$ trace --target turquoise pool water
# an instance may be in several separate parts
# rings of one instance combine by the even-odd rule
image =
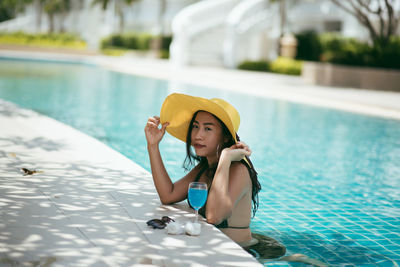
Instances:
[[[253,150],[252,158],[263,187],[260,197],[260,208],[251,225],[252,231],[270,236],[282,242],[288,249],[288,254],[301,253],[333,266],[398,266],[400,262],[400,121],[391,120],[296,104],[190,85],[170,83],[166,81],[122,74],[90,66],[24,61],[0,60],[0,98],[16,103],[22,107],[29,108],[70,125],[104,142],[149,170],[145,139],[143,130],[148,117],[158,114],[165,96],[176,91],[206,97],[220,97],[230,101],[239,111],[242,119],[239,135]],[[168,172],[176,179],[184,175],[181,166],[185,156],[185,148],[183,143],[167,135],[160,146]],[[280,265],[303,266],[299,263],[272,261],[265,265]]]

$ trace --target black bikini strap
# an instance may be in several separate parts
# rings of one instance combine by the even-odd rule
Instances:
[[[226,228],[237,229],[247,229],[251,227],[248,226],[242,226],[244,227],[236,226],[238,227],[233,226],[229,226]]]
[[[204,167],[201,169],[200,170],[195,178],[194,182],[198,182],[201,176],[207,168],[208,167]]]

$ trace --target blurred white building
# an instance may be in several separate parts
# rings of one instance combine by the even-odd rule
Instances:
[[[282,33],[289,32],[296,33],[304,31],[314,31],[318,32],[333,31],[362,39],[367,39],[368,33],[354,18],[338,8],[328,0],[284,0],[286,13],[286,23],[282,25],[281,14],[281,1],[257,0],[140,0],[130,5],[121,5],[124,19],[124,28],[120,29],[120,17],[117,9],[123,0],[111,0],[107,9],[103,10],[100,5],[92,5],[92,0],[71,0],[71,9],[68,13],[55,16],[54,31],[63,30],[79,34],[88,44],[90,49],[98,49],[101,38],[120,31],[125,32],[133,32],[142,31],[156,34],[173,35],[173,42],[170,49],[172,62],[178,66],[182,66],[190,64],[201,64],[225,66],[232,68],[244,60],[272,60],[277,56],[278,48],[278,40]],[[48,32],[49,27],[49,18],[39,10],[37,4],[32,4],[26,11],[15,19],[0,23],[0,31]]]
[[[117,9],[120,7],[123,13],[124,23],[123,32],[138,32],[142,31],[157,34],[161,29],[160,25],[164,25],[162,29],[167,36],[171,34],[170,24],[173,18],[177,13],[185,7],[198,1],[199,0],[139,0],[130,5],[123,4],[123,0],[110,0],[107,10],[103,10],[101,5],[93,5],[93,0],[71,0],[71,7],[68,13],[56,15],[54,21],[54,31],[58,32],[62,30],[75,33],[81,36],[89,45],[90,49],[98,49],[99,40],[104,37],[120,31],[120,17]],[[24,13],[19,15],[16,19],[0,23],[0,31],[21,31],[33,33],[42,32],[48,32],[50,27],[49,19],[46,13],[40,11],[39,6],[36,0],[32,5],[27,7]],[[165,1],[165,7],[162,11],[160,2]]]

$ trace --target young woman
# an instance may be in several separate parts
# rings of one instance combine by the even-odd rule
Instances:
[[[189,182],[198,181],[207,183],[209,190],[206,205],[198,212],[206,218],[207,222],[213,224],[241,246],[248,247],[258,242],[252,238],[249,224],[258,207],[258,193],[261,188],[257,178],[257,174],[249,158],[251,151],[245,143],[239,141],[237,133],[240,121],[239,115],[235,108],[222,99],[208,99],[175,93],[168,96],[162,106],[160,116],[149,117],[145,129],[146,139],[154,183],[162,204],[170,204],[181,201],[187,198]],[[172,136],[186,142],[187,156],[183,165],[188,171],[191,166],[195,165],[188,174],[176,182],[172,182],[164,166],[159,149],[159,144],[167,130]]]

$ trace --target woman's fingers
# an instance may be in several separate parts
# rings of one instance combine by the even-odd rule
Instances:
[[[152,145],[154,144],[158,144],[164,136],[166,128],[169,124],[168,122],[163,124],[161,128],[159,128],[160,122],[160,118],[157,116],[152,116],[154,117],[149,117],[145,127],[145,132],[147,143]]]
[[[251,150],[248,145],[242,142],[241,141],[240,146],[245,149],[251,153]]]
[[[155,123],[151,121],[148,121],[147,125],[150,127],[154,127],[158,128],[158,124]]]
[[[160,122],[160,120],[154,117],[150,117],[149,116],[148,121],[150,121],[158,125]]]
[[[161,130],[163,133],[165,132],[166,128],[169,124],[169,122],[167,122],[163,124]]]
[[[232,146],[231,147],[232,150],[237,150],[243,157],[241,158],[244,158],[244,156],[250,156],[252,152],[248,145],[242,142],[238,142]]]
[[[160,117],[158,116],[153,116],[153,117],[157,123],[158,125],[160,122]]]
[[[246,143],[239,141],[238,140],[237,145],[238,145],[242,147],[248,147],[248,145]]]
[[[166,128],[169,124],[169,122],[164,123],[161,128],[160,130],[159,127],[159,123],[157,123],[151,120],[150,119],[147,123],[146,127],[148,130],[155,129],[162,132],[163,133],[165,132]]]
[[[149,117],[148,119],[148,123],[151,125],[153,125],[157,127],[157,129],[160,123],[160,117],[156,116],[152,116],[154,117]],[[169,122],[167,122],[162,125],[161,130],[164,131],[165,129],[169,124]]]
[[[236,143],[236,144],[232,146],[232,148],[239,149],[248,149],[249,151],[249,146],[242,142],[240,142]]]
[[[252,152],[248,149],[242,148],[237,150],[241,151],[240,152],[246,155],[252,154],[250,153]]]

